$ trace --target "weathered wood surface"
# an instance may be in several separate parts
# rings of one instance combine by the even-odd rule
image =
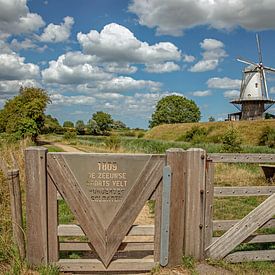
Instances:
[[[212,161],[216,163],[220,162],[233,163],[261,163],[265,162],[270,163],[275,163],[275,154],[246,154],[218,153],[210,153],[212,154],[208,154],[207,159]]]
[[[47,180],[48,186],[47,190],[48,216],[48,258],[49,263],[53,263],[59,260],[59,254],[58,233],[58,209],[57,194],[57,190],[52,180],[49,176],[47,176]]]
[[[15,170],[10,170],[7,172],[7,176],[9,187],[10,194],[11,210],[12,221],[13,235],[13,239],[19,250],[20,258],[23,259],[25,258],[25,246],[24,231],[23,227],[22,208],[21,192],[20,187],[19,174],[19,170],[17,169]]]
[[[249,186],[237,187],[233,186],[235,187],[214,187],[214,196],[217,197],[237,196],[268,196],[273,194],[274,192],[275,194],[275,186]]]
[[[240,221],[241,220],[213,220],[213,231],[225,231],[229,229],[234,226],[234,225]],[[271,219],[265,223],[261,228],[270,228],[275,227],[275,219]]]
[[[144,205],[156,188],[162,177],[162,168],[164,164],[163,156],[155,155],[150,156],[134,185],[130,190],[128,196],[124,198],[107,230],[101,222],[102,218],[98,216],[93,206],[91,208],[91,203],[69,167],[63,157],[63,154],[55,154],[48,155],[48,171],[51,177],[57,186],[58,190],[66,201],[79,222],[85,234],[93,245],[98,254],[106,266],[110,261]]]
[[[204,252],[204,222],[205,200],[205,176],[206,156],[206,152],[201,149],[193,148],[187,150],[187,156],[186,160],[187,166],[186,198],[186,207],[185,218],[186,222],[185,227],[185,243],[184,247],[185,255],[194,257],[196,259],[202,259]]]
[[[85,234],[79,225],[73,224],[59,224],[58,227],[57,235],[60,236],[85,236]],[[127,234],[129,236],[153,236],[154,234],[154,225],[133,225],[130,230]]]
[[[275,261],[275,250],[259,250],[255,251],[245,251],[235,252],[225,257],[224,260],[234,263],[244,262],[253,261]]]
[[[260,235],[252,235],[248,237],[248,238],[243,241],[243,243],[247,243],[251,244],[258,243],[268,243],[275,242],[275,234],[270,234],[264,235],[258,234]],[[220,238],[218,237],[213,237],[213,242],[217,240],[218,239]]]
[[[223,258],[233,250],[237,245],[241,243],[246,239],[254,232],[272,218],[275,213],[275,207],[274,209],[275,201],[275,194],[273,194],[245,217],[232,227],[221,237],[210,245],[206,250],[208,256],[214,258]]]
[[[87,242],[76,242],[70,241],[72,242],[60,242],[60,251],[95,251],[91,245]],[[153,251],[154,249],[154,243],[146,243],[138,242],[134,242],[132,243],[122,243],[118,249],[118,251]]]
[[[206,170],[205,191],[205,207],[204,228],[204,248],[208,247],[212,242],[213,228],[213,203],[214,195],[213,197],[214,189],[214,165],[211,161],[207,161],[206,166]]]
[[[120,259],[112,261],[107,269],[99,260],[93,259],[61,259],[56,263],[60,267],[63,272],[69,271],[74,272],[94,272],[107,271],[120,272],[127,271],[131,272],[146,271],[150,271],[154,266],[155,268],[156,264],[153,259]]]
[[[181,263],[183,251],[184,241],[184,229],[185,225],[184,221],[185,201],[185,179],[186,167],[185,163],[186,157],[184,149],[170,149],[166,151],[167,158],[166,163],[170,166],[171,170],[171,179],[170,202],[170,218],[169,234],[168,265],[173,266],[177,265]]]
[[[29,147],[25,151],[26,186],[26,214],[27,230],[26,235],[27,243],[27,262],[32,265],[46,264],[48,260],[47,226],[47,178],[46,173],[47,153],[47,149],[43,147]]]

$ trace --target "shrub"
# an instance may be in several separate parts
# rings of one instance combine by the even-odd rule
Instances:
[[[223,144],[222,149],[223,152],[240,152],[241,150],[241,142],[242,142],[240,138],[239,133],[234,127],[229,127],[221,139]]]
[[[74,131],[68,131],[64,133],[63,138],[67,140],[75,139],[77,136],[76,132]]]
[[[264,128],[259,139],[259,145],[262,145],[267,146],[271,148],[275,148],[275,129],[268,126]]]
[[[190,130],[186,131],[187,132],[176,141],[183,141],[195,143],[200,143],[205,141],[208,134],[208,130],[204,127],[193,126]]]

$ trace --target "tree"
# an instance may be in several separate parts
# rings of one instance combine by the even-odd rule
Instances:
[[[95,121],[92,119],[90,119],[87,124],[87,134],[90,135],[98,135],[100,134],[100,130],[96,122],[97,121]]]
[[[78,120],[75,125],[76,130],[78,134],[83,135],[85,134],[85,125],[83,121],[84,120]]]
[[[106,135],[111,129],[113,122],[113,120],[110,114],[100,111],[101,112],[97,112],[92,115],[92,121],[93,119],[96,123],[100,131],[99,135],[100,134]]]
[[[115,120],[117,121],[113,121],[112,128],[115,129],[127,129],[127,128],[126,124],[119,120]]]
[[[182,96],[176,95],[171,95],[165,97],[158,101],[155,112],[152,114],[152,118],[149,122],[149,127],[151,128],[161,124],[185,123],[188,122],[199,122],[201,113],[198,107],[193,100],[190,100]]]
[[[55,118],[50,115],[46,115],[45,118],[45,122],[43,127],[41,131],[43,134],[54,133],[63,133],[63,129],[59,123],[59,121]]]
[[[5,103],[4,108],[0,112],[0,128],[1,130],[14,135],[18,138],[29,136],[35,141],[41,130],[44,125],[45,119],[45,114],[44,114],[47,104],[50,103],[50,99],[46,91],[42,89],[34,87],[20,87],[19,94]]]
[[[63,126],[65,128],[74,128],[74,123],[70,121],[64,121]]]

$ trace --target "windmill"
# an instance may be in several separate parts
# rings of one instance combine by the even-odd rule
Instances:
[[[262,54],[259,37],[257,33],[256,36],[259,62],[255,63],[245,59],[241,58],[237,58],[238,61],[248,65],[243,71],[243,75],[241,85],[239,98],[235,99],[230,102],[241,112],[229,115],[229,120],[234,120],[238,119],[245,120],[251,120],[262,119],[264,112],[274,104],[275,100],[270,99],[269,97],[266,79],[266,72],[275,72],[275,68],[268,67],[263,65]]]

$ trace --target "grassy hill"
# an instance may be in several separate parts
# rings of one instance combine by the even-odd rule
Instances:
[[[176,141],[180,140],[184,136],[187,131],[191,130],[192,127],[196,127],[205,128],[208,132],[208,136],[209,140],[216,140],[224,134],[229,127],[233,127],[238,130],[243,144],[252,145],[257,145],[261,134],[264,128],[268,126],[275,129],[275,120],[257,120],[253,121],[233,121],[211,122],[188,123],[178,124],[167,124],[158,126],[148,131],[145,135],[145,139],[151,139],[172,141]]]

